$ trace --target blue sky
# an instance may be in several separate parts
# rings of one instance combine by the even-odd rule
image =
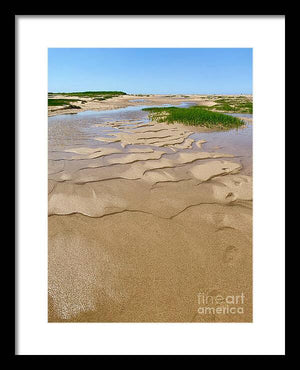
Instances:
[[[252,49],[246,48],[163,48],[159,49],[135,48],[106,48],[48,48],[48,92],[65,92],[95,90],[119,90],[134,94],[181,94],[252,94]]]

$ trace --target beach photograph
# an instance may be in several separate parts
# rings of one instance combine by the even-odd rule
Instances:
[[[55,323],[249,323],[253,322],[252,225],[253,193],[252,184],[253,99],[252,48],[48,48],[48,323]]]

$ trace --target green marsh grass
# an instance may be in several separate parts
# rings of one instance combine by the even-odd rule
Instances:
[[[48,99],[48,106],[56,106],[69,105],[73,102],[75,102],[79,100],[77,99],[78,100],[74,99]]]
[[[149,112],[149,118],[154,121],[160,122],[173,123],[177,122],[182,123],[186,125],[193,125],[202,126],[210,128],[216,127],[223,128],[231,128],[238,127],[244,125],[243,121],[236,117],[217,112],[213,112],[209,110],[205,107],[197,106],[192,106],[188,108],[170,107],[164,107],[144,108],[143,110]]]
[[[48,95],[48,106],[69,105],[71,101],[72,102],[77,101],[81,101],[82,104],[86,103],[87,101],[79,99],[82,98],[89,98],[93,100],[101,101],[109,99],[118,96],[122,95],[126,95],[126,93],[121,91],[86,91],[85,92],[81,92],[59,93],[55,93],[49,92]],[[61,95],[67,97],[78,97],[78,99],[52,99],[50,98],[55,95]]]
[[[67,93],[63,92],[59,93],[55,93],[57,95],[72,96],[88,98],[107,97],[107,96],[111,97],[113,96],[126,95],[126,93],[121,91],[86,91],[82,92],[69,92]],[[50,93],[53,94],[55,94],[54,93]]]
[[[252,101],[242,96],[239,96],[235,97],[226,97],[228,98],[219,97],[213,102],[217,103],[213,106],[207,107],[207,109],[212,110],[222,111],[234,113],[243,113],[252,114],[253,112],[253,105]]]

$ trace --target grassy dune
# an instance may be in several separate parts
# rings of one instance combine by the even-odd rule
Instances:
[[[48,99],[48,106],[58,106],[69,105],[73,105],[70,103],[74,102],[76,102],[79,100],[77,99]]]
[[[253,112],[253,105],[252,100],[248,98],[243,96],[227,97],[221,97],[219,96],[215,98],[217,99],[213,99],[216,104],[213,106],[206,108],[210,110],[215,110],[234,113],[241,113],[252,114]]]
[[[92,97],[100,95],[126,95],[126,93],[121,91],[85,91],[83,92],[73,92],[63,93],[65,92],[59,93],[55,93],[57,94],[69,96],[75,96],[88,97]]]
[[[81,98],[87,98],[89,99],[101,101],[109,99],[118,96],[122,95],[126,95],[126,93],[121,91],[86,91],[84,92],[57,93],[49,92],[48,95],[48,106],[57,106],[66,105],[70,107],[72,102],[80,101],[80,102],[84,104],[88,101],[80,99]],[[61,95],[65,97],[68,97],[68,99],[55,99],[52,97],[56,95]],[[77,99],[69,99],[69,97],[77,97]],[[78,108],[80,107],[75,107]]]
[[[55,93],[51,93],[47,94],[50,96],[57,95],[62,95],[68,97],[72,97],[91,98],[95,98],[100,99],[98,98],[103,98],[103,100],[107,99],[111,97],[123,95],[126,95],[126,93],[121,91],[86,91],[82,92],[72,92],[64,93],[66,92]]]
[[[244,124],[241,119],[217,112],[213,112],[204,107],[197,106],[193,106],[188,108],[166,107],[146,108],[142,109],[149,112],[149,118],[154,121],[161,122],[173,123],[177,122],[182,123],[188,125],[195,125],[202,126],[210,128],[215,127],[226,128],[230,128],[242,126]]]

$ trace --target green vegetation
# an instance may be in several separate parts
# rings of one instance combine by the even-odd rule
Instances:
[[[79,101],[75,99],[48,99],[48,106],[56,106],[69,105],[73,102]]]
[[[93,100],[96,100],[101,101],[105,100],[118,96],[122,95],[120,94],[105,94],[105,95],[97,97],[94,97]]]
[[[237,96],[235,97],[217,97],[215,98],[217,99],[213,101],[217,104],[216,105],[209,107],[207,107],[207,109],[212,110],[235,113],[241,113],[252,114],[253,112],[253,105],[252,100],[246,97],[242,96]]]
[[[149,112],[149,118],[154,121],[160,122],[175,123],[175,122],[182,123],[188,125],[195,125],[204,126],[209,128],[216,127],[223,128],[227,128],[238,127],[244,124],[242,120],[236,117],[220,113],[209,111],[206,107],[196,106],[192,106],[188,108],[168,107],[162,107],[146,108],[142,109]]]
[[[68,96],[73,96],[85,98],[93,98],[100,97],[113,96],[126,95],[126,93],[121,91],[86,91],[82,92],[71,92],[67,93],[63,92],[59,93],[50,93],[52,94]]]
[[[126,93],[121,91],[86,91],[84,92],[73,92],[67,93],[61,92],[63,93],[57,93],[49,92],[48,95],[48,106],[69,105],[70,105],[70,102],[79,101],[83,104],[87,102],[86,100],[82,100],[82,98],[89,98],[89,99],[101,101],[109,99],[118,96],[122,95],[126,95]],[[56,96],[54,95],[59,95],[67,97],[78,97],[78,99],[52,99],[51,97]],[[79,108],[81,107],[76,107]]]

